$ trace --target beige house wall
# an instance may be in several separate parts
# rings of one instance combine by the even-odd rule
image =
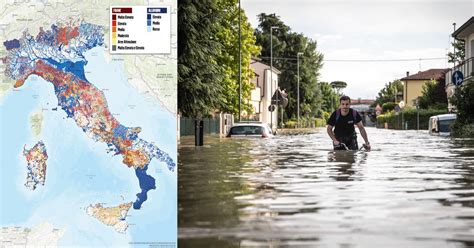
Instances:
[[[415,107],[414,102],[414,100],[418,97],[422,96],[422,88],[426,81],[427,80],[408,80],[404,82],[404,98],[405,106],[408,107],[414,108]]]

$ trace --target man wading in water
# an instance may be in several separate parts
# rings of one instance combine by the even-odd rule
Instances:
[[[354,124],[358,127],[361,135],[365,141],[364,148],[369,152],[371,148],[368,139],[366,131],[363,125],[361,116],[357,111],[350,108],[351,102],[350,98],[347,96],[342,96],[340,99],[340,106],[338,110],[334,111],[327,122],[327,131],[329,135],[333,142],[334,150],[346,150],[346,148],[352,150],[358,150],[357,135],[355,131]],[[334,126],[335,128],[333,132]]]

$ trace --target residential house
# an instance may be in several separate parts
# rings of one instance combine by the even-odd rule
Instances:
[[[416,74],[410,75],[407,71],[407,76],[400,79],[404,84],[403,100],[405,103],[405,107],[412,108],[416,108],[416,99],[422,95],[422,90],[423,86],[427,81],[432,80],[436,80],[440,84],[445,85],[445,75],[450,69],[430,69],[425,71],[421,71]]]
[[[256,87],[251,93],[251,97],[250,102],[252,105],[254,110],[251,119],[274,125],[272,126],[276,128],[277,122],[277,114],[276,110],[272,112],[268,109],[271,104],[271,98],[273,94],[278,87],[278,77],[281,72],[274,67],[273,66],[273,71],[270,66],[263,63],[258,59],[252,59],[251,64],[255,76],[252,80]]]
[[[460,63],[461,64],[456,64],[453,68],[446,73],[446,90],[448,98],[452,96],[454,92],[456,86],[452,82],[452,75],[454,71],[458,71],[462,72],[465,81],[472,79],[474,76],[474,22],[474,15],[465,23],[458,28],[452,35],[456,40],[461,40],[465,42],[465,60]],[[453,109],[453,105],[449,105],[448,107],[451,112]]]
[[[360,99],[352,99],[351,102],[351,107],[360,113],[363,121],[364,126],[373,126],[376,125],[372,122],[370,117],[374,115],[375,109],[370,106],[376,101],[372,99],[364,99],[358,98]]]

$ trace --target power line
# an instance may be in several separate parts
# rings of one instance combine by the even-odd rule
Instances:
[[[438,57],[436,58],[420,58],[400,59],[323,59],[323,62],[402,62],[417,61],[438,60],[446,60],[449,58],[445,57]],[[297,58],[291,57],[273,57],[273,59],[280,60],[297,60]],[[262,59],[270,59],[270,57],[259,57]]]

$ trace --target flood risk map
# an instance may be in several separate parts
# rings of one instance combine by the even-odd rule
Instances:
[[[177,1],[127,1],[124,7],[128,12],[120,12],[123,1],[1,1],[0,19],[0,247],[58,246],[111,247],[138,246],[177,247],[177,199],[176,86],[177,78],[176,21]],[[116,7],[118,15],[112,20],[128,19],[132,21],[144,19],[144,33],[161,31],[154,42],[148,38],[143,45],[121,46],[124,41],[114,37],[127,37],[127,21],[111,22],[112,6]],[[132,13],[133,7],[150,12],[141,17],[139,12]],[[116,51],[130,49],[125,53],[111,52],[111,40]],[[165,52],[147,54],[147,50]],[[131,40],[124,42],[133,43],[141,42]],[[138,54],[133,49],[142,49]],[[135,33],[141,31],[134,26]]]

